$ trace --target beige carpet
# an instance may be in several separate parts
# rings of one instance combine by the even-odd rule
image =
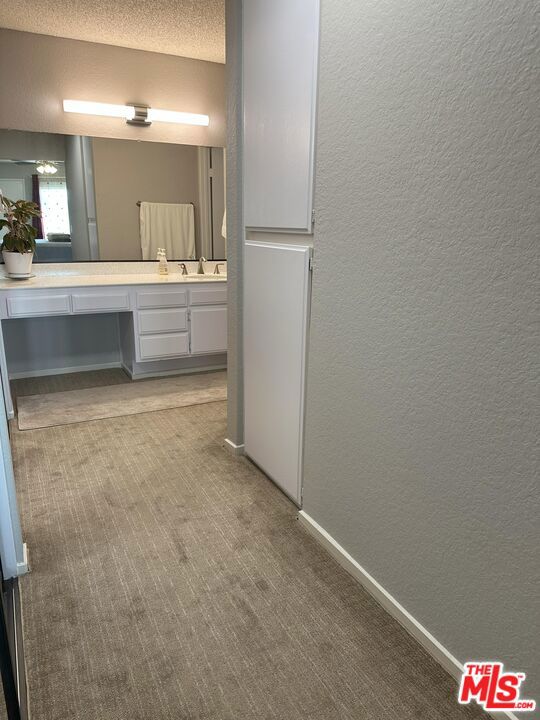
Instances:
[[[365,591],[300,527],[293,505],[248,460],[232,456],[221,446],[226,429],[226,403],[207,404],[25,432],[13,429],[13,452],[24,536],[30,550],[31,574],[21,579],[31,709],[34,720],[459,720],[484,717],[475,709],[457,706],[455,683]]]
[[[225,400],[227,396],[226,371],[185,375],[99,387],[94,387],[18,397],[17,403],[18,426],[20,430],[28,430],[143,413],[172,408]]]

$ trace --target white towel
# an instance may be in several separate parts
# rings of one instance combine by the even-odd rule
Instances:
[[[164,248],[168,259],[174,260],[189,259],[195,259],[195,242],[194,209],[192,204],[177,204],[141,202],[140,209],[140,232],[142,255],[142,260],[155,260],[158,248]]]

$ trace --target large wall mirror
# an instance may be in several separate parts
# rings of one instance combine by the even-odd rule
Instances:
[[[0,189],[7,198],[33,200],[41,207],[42,217],[35,222],[38,232],[36,262],[126,261],[155,260],[158,247],[165,247],[169,260],[183,260],[204,257],[208,259],[226,259],[226,244],[224,226],[225,196],[224,148],[219,148],[7,130],[0,130]]]

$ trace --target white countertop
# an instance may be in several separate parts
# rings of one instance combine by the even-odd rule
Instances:
[[[14,280],[6,276],[0,277],[0,290],[12,290],[39,289],[62,287],[101,286],[137,285],[150,284],[192,284],[197,285],[207,282],[213,284],[225,283],[227,279],[225,275],[214,278],[194,278],[186,277],[176,273],[165,276],[155,275],[147,273],[136,274],[93,275],[72,275],[68,274],[43,276],[38,274],[34,277],[24,280]]]
[[[191,284],[196,285],[206,282],[213,284],[219,284],[227,281],[227,275],[214,275],[212,271],[215,263],[211,262],[205,263],[205,276],[184,276],[176,267],[165,276],[159,275],[157,262],[124,263],[114,262],[113,263],[104,262],[100,263],[68,263],[34,264],[32,271],[35,273],[35,277],[23,280],[15,280],[8,277],[4,273],[0,273],[0,290],[21,290],[66,287],[80,287],[159,284]],[[186,263],[191,274],[196,271],[196,263]]]

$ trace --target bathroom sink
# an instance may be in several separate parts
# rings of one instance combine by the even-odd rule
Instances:
[[[186,280],[193,281],[198,281],[203,282],[212,281],[227,280],[227,275],[223,273],[218,275],[212,274],[205,274],[203,275],[195,273],[190,273],[184,276]]]

